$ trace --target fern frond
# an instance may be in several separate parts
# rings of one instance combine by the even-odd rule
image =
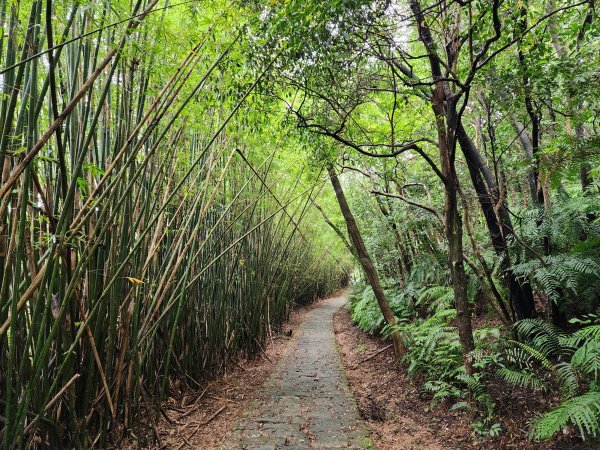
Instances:
[[[449,286],[439,285],[436,285],[429,287],[422,290],[417,299],[418,302],[420,302],[428,300],[432,300],[440,298],[448,294],[448,292],[453,289]]]
[[[568,335],[552,324],[536,319],[525,319],[516,323],[516,329],[521,335],[531,341],[531,345],[545,356],[548,356],[557,353],[561,350],[561,339],[564,339]]]
[[[562,291],[568,290],[578,295],[583,294],[588,287],[596,284],[600,278],[600,263],[598,258],[588,257],[578,253],[564,253],[545,257],[544,262],[537,260],[530,260],[517,264],[512,267],[513,272],[519,277],[528,278],[539,286],[551,300],[557,303],[562,301]]]
[[[529,388],[535,390],[547,391],[547,387],[545,383],[533,374],[522,370],[514,370],[503,366],[502,368],[498,369],[496,373],[499,377],[511,384],[517,386],[524,388]]]
[[[531,439],[540,440],[548,439],[558,432],[566,426],[571,424],[577,427],[583,438],[591,436],[596,437],[600,428],[600,392],[590,392],[566,401],[553,410],[547,413],[533,424],[530,433]]]
[[[571,398],[577,394],[579,390],[579,379],[575,370],[572,364],[564,362],[566,363],[560,363],[555,366],[555,369],[557,380],[559,383],[562,397],[566,399]]]
[[[596,380],[598,377],[598,373],[600,370],[600,342],[592,341],[586,341],[573,355],[571,361],[572,365],[580,369],[584,374],[593,374]]]
[[[520,342],[514,341],[509,341],[520,347],[527,352],[532,355],[532,357],[539,361],[543,367],[549,370],[553,370],[553,366],[549,359],[546,356],[546,355],[534,348],[526,344]]]
[[[564,353],[571,354],[579,348],[586,340],[586,338],[577,334],[577,332],[561,338],[560,342]]]
[[[532,368],[531,359],[533,358],[531,354],[519,347],[512,347],[505,350],[506,361],[517,365],[521,368]]]
[[[482,360],[486,354],[484,349],[480,348],[476,348],[468,354],[468,358],[472,361],[474,362],[478,362]]]
[[[453,302],[454,292],[452,286],[442,285],[436,285],[423,289],[417,297],[416,305],[419,305],[423,303],[429,303],[429,311],[434,311],[449,308]]]
[[[457,376],[457,380],[464,382],[467,386],[470,392],[473,397],[477,397],[485,393],[485,386],[478,377],[464,373],[462,373]]]
[[[590,325],[575,332],[575,335],[600,341],[600,325]]]

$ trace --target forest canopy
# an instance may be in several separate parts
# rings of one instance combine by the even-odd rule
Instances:
[[[133,431],[145,443],[175,380],[192,386],[195,378],[218,376],[235,357],[259,352],[273,329],[281,328],[294,304],[307,304],[351,282],[355,287],[349,309],[362,330],[391,337],[398,361],[411,374],[418,374],[435,401],[468,402],[478,418],[478,432],[491,436],[498,431],[490,385],[499,382],[536,392],[561,391],[557,405],[532,421],[529,432],[532,439],[548,439],[567,426],[584,438],[600,433],[600,55],[598,8],[595,0],[492,0],[180,1],[147,0],[123,1],[10,0],[0,3],[0,168],[0,408],[3,448],[108,446]]]

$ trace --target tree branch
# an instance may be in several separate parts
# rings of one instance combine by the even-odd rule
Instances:
[[[443,224],[443,220],[441,215],[438,211],[433,208],[411,200],[403,196],[398,194],[393,194],[374,190],[370,190],[372,194],[393,198],[396,198],[402,200],[408,204],[425,210],[435,215],[438,220]]]

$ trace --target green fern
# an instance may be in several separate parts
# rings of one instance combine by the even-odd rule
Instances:
[[[452,307],[454,298],[454,292],[452,286],[440,285],[435,285],[422,289],[417,298],[415,305],[416,306],[426,303],[430,312],[434,312],[440,310],[448,309]]]
[[[528,389],[546,391],[548,389],[545,383],[533,374],[522,370],[514,370],[507,367],[502,367],[495,372],[499,377],[505,380],[509,383],[513,385]]]
[[[600,280],[600,260],[596,257],[590,257],[575,253],[573,254],[562,254],[545,257],[543,263],[538,259],[534,259],[513,265],[512,270],[517,276],[529,279],[535,286],[546,294],[550,300],[560,304],[563,298],[563,291],[566,290],[577,297],[585,299],[596,292],[595,288]]]
[[[596,341],[586,341],[573,355],[571,361],[572,365],[577,368],[583,373],[587,375],[593,375],[595,382],[598,378],[598,374],[600,370],[600,342]]]
[[[571,363],[564,362],[556,365],[554,369],[555,374],[560,387],[561,397],[564,399],[568,399],[574,397],[578,392],[580,387],[579,382],[579,377],[575,368]]]
[[[486,390],[485,384],[481,380],[480,374],[469,375],[465,373],[462,373],[457,376],[457,379],[463,382],[467,387],[471,396],[477,398],[485,394]]]
[[[538,319],[525,319],[517,322],[516,326],[517,332],[530,343],[532,347],[546,357],[559,353],[563,347],[562,343],[568,335],[553,325]]]
[[[536,440],[543,440],[551,437],[569,424],[577,426],[583,438],[591,436],[596,437],[600,429],[600,392],[589,392],[580,396],[572,398],[564,402],[560,406],[544,415],[543,417],[535,422],[531,428],[530,437]]]
[[[533,347],[528,345],[521,342],[513,341],[509,341],[518,346],[531,355],[535,359],[545,368],[549,370],[553,370],[553,364],[543,352]]]
[[[593,339],[597,341],[600,341],[600,325],[591,325],[577,331],[575,334],[576,335],[583,338],[588,338]]]
[[[444,381],[438,380],[425,382],[423,386],[425,390],[433,394],[431,405],[432,408],[439,404],[448,398],[459,398],[463,392],[457,386],[452,383]]]
[[[350,300],[350,308],[352,321],[358,325],[360,329],[371,334],[374,334],[381,329],[384,321],[383,315],[381,313],[371,287],[369,286],[363,288],[362,293],[357,290],[352,296]]]
[[[505,350],[504,355],[507,362],[515,365],[522,369],[529,369],[533,368],[532,361],[533,363],[533,359],[532,355],[521,348],[515,346]]]
[[[353,323],[357,324],[361,330],[371,334],[385,333],[385,321],[374,295],[371,286],[363,286],[355,288],[353,293],[349,297],[349,307]],[[385,294],[396,317],[399,322],[404,322],[409,320],[411,314],[406,302],[407,296],[396,288],[385,289]]]
[[[562,331],[550,324],[537,320],[523,320],[516,324],[517,329],[526,342],[509,341],[515,345],[505,351],[505,364],[497,371],[497,375],[512,384],[531,389],[547,389],[539,374],[540,370],[533,363],[538,363],[543,370],[553,375],[560,389],[562,404],[533,423],[530,433],[531,439],[547,439],[568,425],[577,427],[583,438],[600,434],[600,394],[597,390],[600,370],[600,325],[589,325],[571,334]],[[582,387],[587,386],[588,392],[581,394]]]
[[[591,222],[587,216],[600,210],[600,198],[596,196],[578,196],[556,202],[548,206],[544,214],[537,208],[532,208],[519,212],[523,219],[518,230],[522,240],[526,241],[530,246],[539,247],[543,239],[547,238],[553,243],[553,247],[559,252],[570,251],[574,246],[580,244],[582,235],[587,235],[589,241],[600,234],[600,229],[597,222]]]
[[[408,363],[407,374],[412,375],[420,373],[425,375],[427,380],[453,384],[457,375],[464,372],[458,335],[456,328],[448,325],[449,321],[456,317],[455,309],[445,309],[438,312],[424,320],[419,320],[385,328],[388,333],[394,330],[400,331],[404,339],[407,352],[404,358],[404,362]],[[432,386],[442,386],[433,382]]]
[[[534,288],[542,292],[552,301],[563,309],[577,314],[586,313],[598,307],[598,301],[600,294],[600,220],[590,221],[589,216],[600,210],[600,196],[580,196],[557,201],[547,207],[542,214],[538,207],[519,212],[523,218],[518,229],[520,239],[515,241],[512,249],[512,270],[518,276],[529,280]],[[540,257],[546,251],[541,244],[546,240],[552,244],[552,255]],[[537,255],[529,250],[536,249]],[[526,247],[520,244],[526,242]]]

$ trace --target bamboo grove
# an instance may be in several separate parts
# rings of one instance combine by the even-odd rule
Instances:
[[[193,386],[199,378],[216,375],[238,354],[258,352],[271,330],[282,324],[294,302],[309,302],[338,286],[345,278],[344,265],[333,260],[327,248],[315,248],[302,221],[324,183],[317,178],[310,185],[300,181],[302,170],[283,172],[272,167],[295,163],[278,161],[275,141],[267,151],[256,153],[240,118],[262,75],[259,71],[236,72],[235,55],[243,38],[242,27],[219,9],[206,6],[211,21],[194,22],[193,33],[185,31],[187,17],[178,11],[192,4],[150,1],[88,3],[33,0],[3,2],[0,7],[1,45],[0,165],[3,169],[0,202],[0,398],[2,448],[106,446],[133,429],[141,441],[158,419],[159,406],[174,380]],[[164,45],[169,25],[183,35],[176,52]],[[221,96],[226,77],[231,86],[228,98]]]

